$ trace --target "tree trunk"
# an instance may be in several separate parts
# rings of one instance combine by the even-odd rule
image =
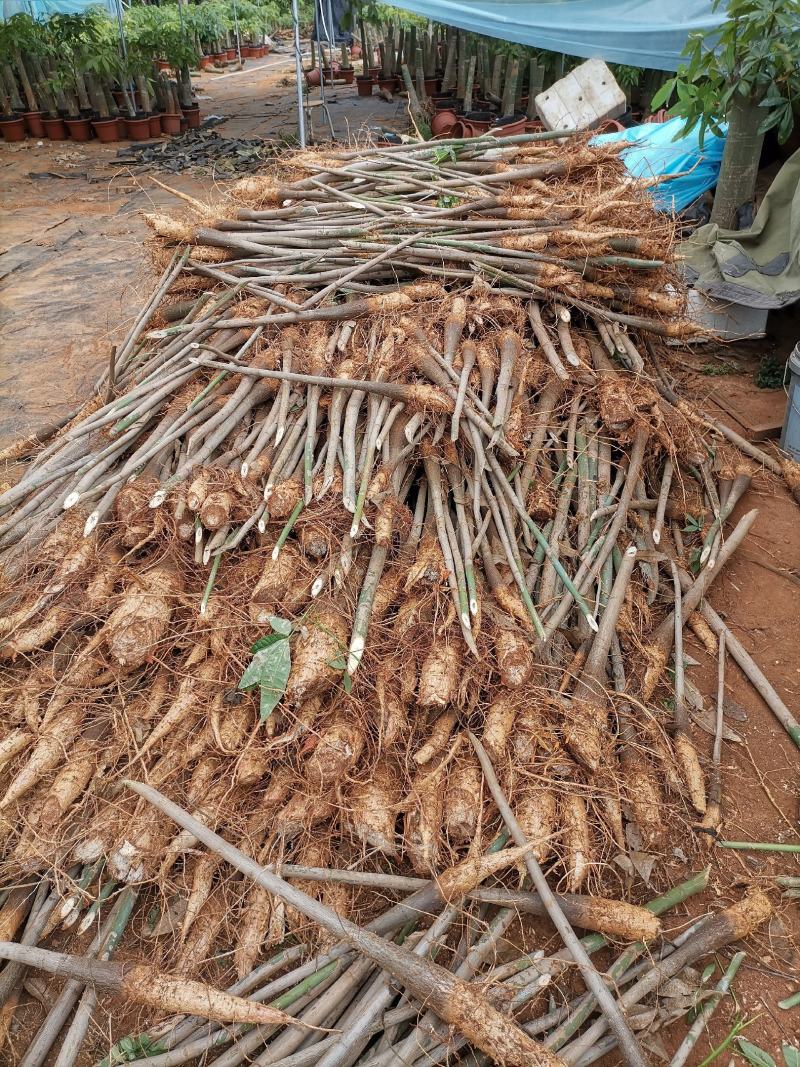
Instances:
[[[180,68],[178,76],[178,89],[179,99],[182,107],[186,107],[190,106],[192,101],[191,80],[190,72],[188,67],[184,66]]]
[[[85,82],[92,104],[92,108],[101,120],[110,118],[106,105],[105,98],[94,76],[87,73],[85,76]]]
[[[737,229],[737,209],[753,200],[764,134],[757,131],[765,116],[765,111],[756,101],[736,95],[728,113],[728,132],[710,220],[724,229]]]
[[[81,71],[75,69],[74,74],[75,85],[77,93],[80,109],[87,111],[91,109],[91,103],[87,91],[83,75]]]
[[[136,87],[140,97],[143,111],[149,115],[152,109],[150,95],[147,80],[141,73],[135,76]]]
[[[23,104],[19,92],[17,82],[10,64],[3,64],[3,76],[7,87],[7,91],[11,101],[11,106],[16,110],[23,110]]]
[[[14,60],[20,79],[20,81],[27,105],[28,111],[38,111],[38,105],[36,97],[30,82],[26,67],[21,54],[18,50],[14,50]]]
[[[118,117],[120,113],[111,91],[107,83],[103,81],[102,90],[105,100],[106,107],[110,117],[114,118]]]

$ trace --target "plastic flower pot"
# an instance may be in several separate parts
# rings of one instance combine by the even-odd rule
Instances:
[[[0,117],[0,127],[4,140],[8,142],[15,141],[23,141],[26,137],[25,121],[24,117]]]
[[[438,91],[439,85],[439,80],[436,76],[424,78],[424,86],[426,95],[430,96],[432,94]]]
[[[208,70],[214,67],[214,57],[210,55],[203,55],[200,60],[200,70]]]
[[[397,92],[399,85],[399,80],[395,75],[387,78],[381,77],[378,80],[379,89],[393,93]]]
[[[161,59],[157,59],[155,62],[156,66],[159,71],[165,71],[170,69],[170,65],[169,61]]]
[[[129,118],[126,119],[128,137],[133,141],[145,140],[150,137],[150,124],[148,116],[143,117]]]
[[[68,132],[64,120],[60,117],[53,118],[49,117],[44,117],[42,121],[45,135],[48,139],[55,140],[65,140],[68,136]]]
[[[544,129],[543,124],[538,120],[526,120],[524,127],[524,133],[530,133],[539,132]]]
[[[490,131],[493,135],[503,137],[508,136],[512,136],[523,133],[526,119],[524,115],[505,116],[499,119],[491,126]]]
[[[189,124],[188,120],[185,115],[182,114],[180,118],[180,132],[185,133],[189,128]]]
[[[440,136],[448,134],[453,128],[458,120],[456,112],[451,109],[437,110],[431,121],[430,127],[431,131],[434,136]]]
[[[345,84],[350,85],[354,84],[355,73],[355,69],[351,67],[347,68],[340,68],[339,72],[339,76]]]
[[[101,143],[111,143],[119,140],[119,126],[116,118],[92,120],[92,126],[96,136]]]
[[[182,108],[183,114],[187,120],[188,128],[194,129],[200,127],[200,109],[198,104],[187,108]]]
[[[265,44],[261,46],[261,56],[264,57],[268,56],[271,52],[271,47]]]
[[[85,142],[90,140],[92,131],[91,128],[91,121],[87,118],[74,119],[68,118],[65,121],[70,137],[77,142]]]
[[[378,83],[381,76],[381,67],[377,66],[368,68],[368,73],[372,78],[374,83]]]
[[[450,96],[442,96],[433,100],[435,111],[457,111],[460,102],[457,98]]]
[[[124,93],[120,90],[112,90],[112,96],[118,108],[124,106]]]
[[[494,120],[495,116],[489,112],[483,111],[472,111],[464,114],[464,119],[470,126],[473,132],[472,135],[488,131]]]
[[[241,53],[243,58],[253,58],[253,47],[249,45],[244,45],[244,43],[241,47]]]
[[[232,61],[236,59],[237,53],[235,48],[226,48],[226,56],[228,61]]]
[[[22,113],[26,129],[28,133],[31,137],[39,138],[44,137],[44,129],[42,121],[45,112],[39,111],[28,111]]]
[[[308,87],[315,87],[320,85],[321,79],[321,75],[318,67],[306,72],[306,79]]]
[[[181,133],[181,115],[167,113],[160,116],[161,126],[164,134],[171,136],[175,136]]]
[[[361,75],[356,78],[357,92],[360,97],[368,97],[372,95],[373,83],[373,78],[369,75]]]
[[[149,116],[149,137],[160,137],[162,132],[161,117],[159,114],[153,114]]]

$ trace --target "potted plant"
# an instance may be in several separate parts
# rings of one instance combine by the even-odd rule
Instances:
[[[342,42],[341,49],[341,63],[339,71],[339,75],[344,82],[349,85],[353,84],[355,75],[355,71],[351,64],[349,51],[346,44]]]
[[[190,69],[198,62],[198,48],[192,26],[189,25],[189,15],[184,16],[176,15],[169,9],[164,9],[169,13],[162,30],[162,51],[177,75],[177,94],[181,110],[189,110],[197,107],[192,94]],[[195,11],[202,11],[203,5],[195,5]],[[191,19],[198,17],[192,12]]]
[[[42,53],[44,41],[42,27],[31,15],[19,13],[0,24],[0,52],[4,68],[10,70],[12,79],[18,79],[23,98],[16,97],[23,106],[20,115],[9,115],[3,128],[6,139],[19,139],[14,132],[18,129],[16,119],[21,118],[24,126],[32,136],[45,136],[42,121],[44,114],[35,90],[31,62],[32,57]]]
[[[678,94],[670,113],[684,117],[686,131],[700,126],[700,142],[707,128],[720,135],[723,123],[727,121],[727,135],[710,221],[725,229],[736,229],[739,209],[753,200],[764,134],[775,127],[779,141],[786,141],[793,129],[795,103],[800,93],[800,35],[797,31],[797,0],[728,0],[727,21],[710,34],[690,33],[685,52],[688,62],[652,97],[651,110],[656,111]]]

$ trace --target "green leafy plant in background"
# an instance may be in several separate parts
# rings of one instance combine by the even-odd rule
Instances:
[[[290,621],[276,616],[269,616],[269,622],[274,632],[259,639],[251,648],[252,659],[239,681],[238,689],[243,690],[260,689],[260,717],[263,722],[268,719],[284,694],[291,670],[291,657],[290,640],[294,627]]]
[[[753,199],[764,133],[774,127],[781,143],[789,137],[794,124],[794,111],[800,90],[800,0],[729,0],[726,21],[713,34],[690,33],[685,51],[687,62],[656,93],[651,104],[654,110],[675,99],[670,112],[685,119],[684,131],[699,128],[701,142],[706,129],[719,134],[727,121],[728,131],[711,219],[722,228],[735,228],[738,209]]]
[[[33,61],[43,53],[44,42],[40,24],[28,14],[18,13],[0,24],[0,61],[8,71],[4,79],[11,84],[15,83],[14,73],[18,77],[24,98],[24,102],[18,99],[13,101],[15,107],[24,107],[29,111],[39,111],[39,100],[34,87]]]
[[[754,381],[758,388],[765,389],[780,388],[783,383],[785,372],[785,363],[773,355],[765,355],[762,359],[759,366],[754,375]]]

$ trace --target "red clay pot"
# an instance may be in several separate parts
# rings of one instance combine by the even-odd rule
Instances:
[[[385,90],[391,93],[396,93],[399,88],[399,80],[395,75],[387,78],[380,77],[378,80],[378,85],[381,90]]]
[[[426,95],[430,96],[434,93],[438,91],[439,85],[439,78],[435,77],[428,77],[424,78],[424,86]]]
[[[236,59],[237,53],[235,48],[226,48],[226,56],[228,61],[232,61]]]
[[[381,75],[381,67],[377,66],[377,67],[368,67],[368,74],[373,78],[373,82],[377,83]]]
[[[65,122],[71,138],[76,141],[83,142],[89,141],[91,137],[91,120],[82,118],[78,119],[74,119],[66,118]]]
[[[124,106],[124,93],[120,90],[112,90],[112,96],[118,108]]]
[[[185,115],[181,115],[180,120],[180,132],[184,133],[188,130],[189,126],[189,122]]]
[[[149,133],[150,137],[160,137],[162,132],[161,117],[159,114],[154,114],[149,116]]]
[[[46,137],[52,140],[63,140],[67,139],[68,133],[63,119],[59,117],[57,118],[44,117],[42,121]]]
[[[320,85],[321,77],[319,68],[318,67],[306,72],[306,80],[309,87],[315,87]]]
[[[361,97],[368,97],[372,95],[373,83],[373,78],[369,75],[361,75],[356,77],[356,82],[358,94]]]
[[[491,127],[489,131],[492,135],[502,137],[513,136],[524,132],[526,118],[522,116],[502,123],[496,123]]]
[[[340,68],[338,74],[345,84],[350,85],[354,84],[355,70],[352,68]]]
[[[92,120],[92,126],[97,137],[101,143],[111,143],[119,140],[119,125],[116,118]]]
[[[253,47],[249,45],[245,45],[241,45],[241,50],[242,58],[254,58],[253,53]]]
[[[451,109],[443,109],[436,112],[432,118],[430,126],[432,134],[436,136],[444,135],[450,132],[456,124],[458,120],[456,112]]]
[[[597,134],[616,132],[624,130],[626,128],[620,123],[613,119],[606,119],[595,128],[593,132]]]
[[[462,121],[468,123],[473,132],[471,136],[488,131],[493,121],[493,116],[486,112],[476,111],[471,111],[465,115]]]
[[[40,138],[44,136],[44,129],[42,121],[45,112],[39,111],[29,111],[22,114],[28,134],[32,137]]]
[[[210,55],[203,55],[200,60],[200,70],[208,70],[213,68],[214,64],[214,57]]]
[[[116,121],[118,130],[118,140],[123,140],[127,139],[127,123],[125,117],[121,114],[116,117]]]
[[[198,105],[186,108],[182,108],[183,114],[187,118],[188,128],[192,129],[199,128],[200,124],[200,109]]]
[[[161,71],[165,71],[170,69],[170,62],[162,59],[156,59],[155,63],[157,70]]]
[[[161,127],[165,135],[174,136],[180,134],[181,130],[181,115],[173,114],[164,114],[160,116]]]
[[[150,125],[148,117],[137,118],[132,119],[127,117],[126,121],[128,138],[135,141],[144,140],[150,138]]]
[[[541,132],[544,128],[540,120],[526,120],[524,127],[524,132],[527,133]]]
[[[12,117],[8,118],[0,118],[0,127],[4,140],[8,142],[15,141],[22,141],[26,138],[25,121],[23,117]]]
[[[261,58],[268,56],[271,52],[271,47],[268,45],[261,45]]]

